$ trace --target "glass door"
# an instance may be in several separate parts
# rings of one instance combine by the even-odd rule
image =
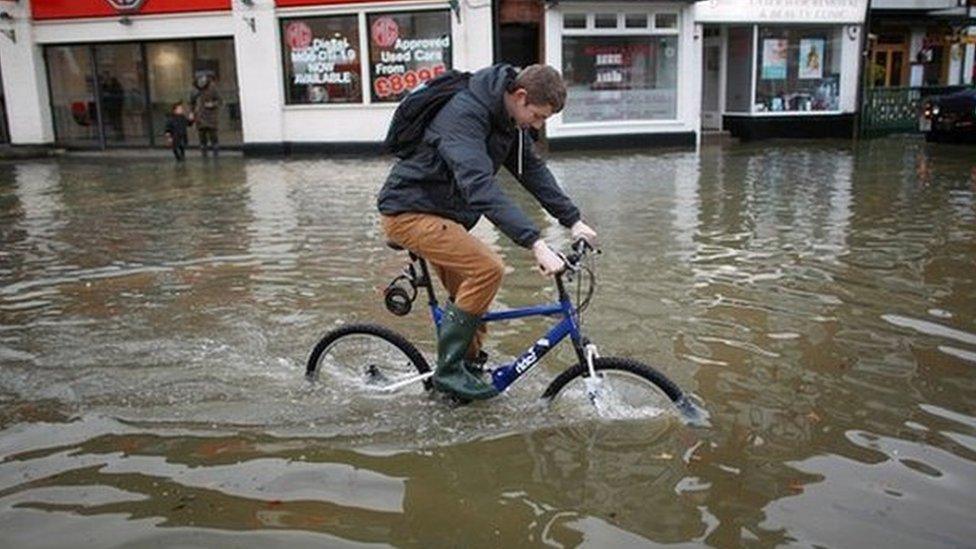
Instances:
[[[872,87],[898,87],[907,85],[907,66],[905,62],[906,50],[903,45],[879,45],[874,48],[871,78]]]
[[[156,132],[156,144],[166,144],[161,137],[165,127],[165,122],[175,103],[182,102],[188,114],[190,111],[189,100],[192,90],[192,69],[193,49],[191,41],[148,42],[146,46],[152,124]],[[190,138],[195,133],[191,127]]]
[[[218,115],[218,130],[219,140],[221,144],[239,145],[242,141],[242,129],[234,47],[233,38],[220,38],[199,40],[195,40],[194,77],[204,74],[210,75],[215,81],[221,100]]]
[[[95,45],[94,47],[102,124],[106,145],[149,145],[152,132],[147,99],[146,73],[141,44],[135,43]]]
[[[94,91],[96,86],[89,46],[50,46],[45,49],[46,63],[50,85],[52,112],[55,135],[58,143],[70,146],[87,147],[102,147],[99,125],[99,112],[97,99]]]

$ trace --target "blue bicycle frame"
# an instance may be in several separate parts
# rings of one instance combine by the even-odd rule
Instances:
[[[555,276],[559,299],[558,303],[499,311],[489,312],[482,317],[482,322],[491,322],[538,316],[561,316],[562,320],[548,331],[545,337],[536,341],[534,345],[513,362],[491,370],[492,384],[499,393],[504,391],[534,367],[546,354],[566,337],[570,336],[580,362],[585,362],[585,341],[579,329],[577,312],[564,287],[561,273]],[[428,303],[433,321],[439,330],[444,310],[439,307],[430,279],[426,263],[423,259],[411,254],[411,259],[419,261],[423,277],[418,287],[422,286],[427,289],[429,297]]]

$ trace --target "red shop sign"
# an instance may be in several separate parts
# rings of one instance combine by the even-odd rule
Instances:
[[[35,0],[31,5],[33,18],[37,20],[66,19],[96,17],[106,17],[122,15],[133,15],[179,13],[207,11],[231,11],[231,0],[194,0],[190,2],[183,0]]]

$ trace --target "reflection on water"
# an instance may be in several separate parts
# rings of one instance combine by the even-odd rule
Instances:
[[[0,532],[15,546],[188,544],[409,545],[640,545],[659,543],[855,545],[869,539],[892,545],[966,545],[976,532],[968,519],[976,508],[976,200],[976,163],[970,149],[888,138],[851,146],[831,142],[742,145],[690,153],[555,156],[552,169],[602,235],[598,294],[583,327],[604,353],[642,358],[703,399],[713,427],[694,430],[666,414],[649,420],[598,423],[541,408],[536,399],[554,375],[574,360],[567,348],[552,352],[539,372],[496,401],[453,410],[429,398],[339,394],[301,378],[306,354],[321,333],[343,321],[379,321],[397,328],[430,355],[434,337],[421,311],[398,319],[383,311],[380,290],[404,264],[380,239],[373,197],[389,165],[383,160],[227,159],[178,166],[152,161],[0,163]],[[510,268],[497,304],[516,307],[550,299],[554,291],[532,271],[532,258],[485,223],[474,230],[501,254]],[[545,322],[524,319],[493,327],[487,348],[498,361],[516,356],[544,330]],[[568,236],[510,181],[506,187],[558,246]]]

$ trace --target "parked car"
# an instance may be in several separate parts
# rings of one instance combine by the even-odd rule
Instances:
[[[919,119],[920,131],[924,132],[926,140],[934,142],[951,141],[971,141],[976,142],[976,89],[967,89],[944,95],[926,97],[922,102],[922,111]]]

